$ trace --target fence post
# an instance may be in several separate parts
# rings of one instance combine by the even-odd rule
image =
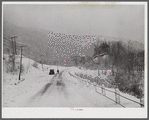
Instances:
[[[140,99],[141,107],[144,107],[144,97],[141,97]]]
[[[120,103],[120,92],[118,88],[116,86],[115,91],[115,101],[116,103]]]
[[[102,94],[105,95],[106,95],[105,88],[104,84],[103,83],[101,87],[102,89]]]
[[[142,81],[143,81],[143,76],[142,78],[139,85],[140,95],[141,96],[140,99],[140,104],[142,108],[144,105],[144,89]],[[142,73],[142,72],[141,71],[141,73]]]

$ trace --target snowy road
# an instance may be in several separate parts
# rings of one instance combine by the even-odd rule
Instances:
[[[69,74],[67,69],[65,71],[55,75],[56,76],[44,75],[34,76],[34,78],[32,82],[31,81],[29,85],[27,82],[25,87],[25,83],[21,84],[19,84],[20,90],[21,92],[21,88],[25,90],[24,92],[17,94],[19,95],[18,97],[13,104],[7,106],[9,106],[14,107],[12,106],[19,107],[122,107],[117,104],[101,95],[95,92],[94,86],[93,85],[89,86],[81,82],[74,77]]]
[[[83,82],[79,79],[78,78],[73,76],[75,72],[75,69],[66,69],[58,74],[52,75],[48,75],[48,72],[46,73],[47,72],[40,74],[30,76],[30,75],[26,77],[25,81],[22,82],[17,85],[5,85],[4,88],[4,94],[5,92],[4,99],[4,107],[123,107],[102,95],[97,93],[95,90],[95,86],[92,84],[88,84]],[[129,102],[122,101],[125,105],[127,104],[131,106],[137,107],[136,104],[133,104]],[[114,97],[114,95],[111,96]]]
[[[75,73],[79,74],[88,75],[93,78],[98,75],[96,75],[96,71],[95,71],[80,69],[74,66],[68,67],[63,66],[59,66],[60,74],[50,75],[48,74],[50,69],[54,69],[54,71],[57,71],[57,66],[48,65],[44,65],[44,70],[42,69],[42,65],[38,63],[38,67],[34,67],[33,64],[36,62],[32,60],[24,57],[23,62],[25,69],[24,71],[21,75],[21,80],[18,80],[18,74],[14,74],[14,75],[7,72],[6,68],[8,68],[6,64],[4,65],[3,82],[2,95],[3,93],[3,100],[2,98],[3,107],[123,107],[118,104],[102,95],[102,94],[97,93],[96,90],[100,92],[101,93],[101,89],[98,87],[95,91],[95,86],[92,84],[88,84],[81,81],[79,75],[77,78]],[[121,97],[121,104],[127,107],[140,107],[140,105],[129,101]],[[138,102],[140,101],[140,100],[131,95],[125,94],[121,92],[121,96],[122,95]],[[107,96],[112,99],[115,100],[115,94],[106,92],[106,96]],[[113,91],[114,91],[114,88],[105,88]],[[86,78],[85,81],[87,81]],[[102,77],[104,76],[99,76]]]

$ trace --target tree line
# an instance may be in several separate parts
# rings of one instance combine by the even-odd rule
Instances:
[[[130,45],[131,41],[127,41],[129,42],[127,44],[122,42],[123,41],[105,41],[97,40],[97,41],[94,45],[94,53],[92,57],[88,56],[72,56],[71,58],[75,65],[78,66],[83,66],[87,68],[92,69],[94,66],[96,70],[98,67],[97,68],[98,65],[103,67],[106,70],[111,70],[112,72],[112,77],[114,77],[114,82],[111,84],[117,85],[120,91],[127,93],[129,93],[138,97],[142,97],[144,92],[143,93],[144,85],[144,50],[135,49]],[[94,59],[97,58],[100,60],[96,63],[94,61]],[[102,60],[104,57],[105,55],[106,57],[106,59]]]
[[[112,70],[112,76],[116,77],[115,78],[114,84],[117,84],[120,91],[127,92],[137,96],[138,97],[142,97],[143,93],[144,85],[143,81],[145,80],[143,79],[144,73],[144,50],[140,50],[134,49],[130,44],[130,40],[127,45],[125,42],[125,44],[121,41],[114,41],[108,42],[102,41],[99,43],[98,41],[96,45],[95,44],[94,55],[92,56],[98,55],[102,53],[108,55],[108,59],[103,63],[104,67]]]

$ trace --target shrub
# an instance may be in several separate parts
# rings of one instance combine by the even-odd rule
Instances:
[[[133,94],[131,95],[135,96],[139,98],[143,96],[143,93],[139,86],[140,86],[140,84],[141,78],[139,74],[135,74],[133,72],[130,76],[130,78],[128,81],[128,74],[120,74],[122,75],[118,74],[117,75],[115,78],[115,81],[118,85],[119,90],[123,92]]]
[[[36,68],[38,68],[38,66],[37,62],[34,62],[32,66]]]

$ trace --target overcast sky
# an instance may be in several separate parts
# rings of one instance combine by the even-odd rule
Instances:
[[[58,32],[62,32],[68,34],[85,35],[83,34],[93,35],[97,35],[113,37],[128,39],[135,40],[142,42],[144,39],[144,6],[138,5],[127,5],[123,6],[117,5],[110,6],[110,5],[106,6],[100,5],[37,5],[33,4],[35,5],[4,5],[3,12],[3,20],[14,24],[18,26],[30,28],[34,28],[45,29],[51,31]]]

